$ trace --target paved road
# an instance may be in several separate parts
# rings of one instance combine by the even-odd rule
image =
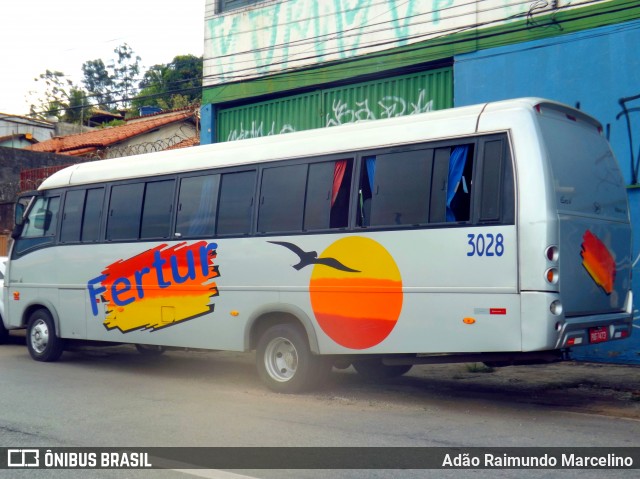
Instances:
[[[58,363],[39,363],[31,360],[22,343],[0,346],[0,446],[80,447],[207,446],[427,446],[434,447],[567,446],[640,446],[640,421],[628,414],[614,416],[580,412],[569,404],[553,404],[527,399],[528,389],[511,388],[503,394],[500,388],[492,388],[481,375],[467,381],[468,370],[452,376],[449,368],[436,382],[421,366],[409,375],[384,385],[365,382],[350,370],[335,373],[329,386],[318,392],[296,396],[274,394],[263,388],[256,375],[251,354],[171,351],[160,357],[140,356],[132,346],[67,352]],[[170,478],[210,477],[223,479],[247,476],[266,478],[368,477],[554,477],[560,471],[523,471],[503,470],[481,471],[323,471],[217,471],[200,470],[194,471],[92,471],[90,476],[84,471],[25,471],[25,475],[0,470],[0,477],[27,477]],[[563,477],[602,477],[603,470],[563,471]],[[606,471],[606,477],[637,477],[632,471]],[[524,397],[513,400],[520,389]]]

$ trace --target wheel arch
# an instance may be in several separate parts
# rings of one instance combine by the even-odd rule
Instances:
[[[28,322],[30,317],[33,312],[39,309],[44,309],[48,311],[52,318],[54,323],[56,336],[60,337],[60,324],[59,317],[55,308],[52,303],[46,300],[41,300],[41,301],[29,304],[25,308],[22,315],[21,322],[23,327],[28,327]]]
[[[296,324],[302,327],[306,334],[311,352],[315,354],[320,353],[317,335],[313,322],[309,316],[300,308],[294,305],[282,303],[274,303],[265,305],[253,312],[246,324],[244,338],[244,350],[255,350],[260,337],[267,329],[277,324]]]

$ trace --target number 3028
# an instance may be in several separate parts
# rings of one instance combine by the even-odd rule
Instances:
[[[467,256],[482,256],[491,257],[496,256],[501,257],[504,253],[504,236],[500,233],[496,235],[489,233],[485,234],[468,234],[468,245],[470,249],[466,252]]]

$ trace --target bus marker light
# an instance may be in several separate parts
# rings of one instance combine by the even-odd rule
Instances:
[[[550,305],[550,312],[554,315],[558,316],[562,314],[563,310],[563,308],[562,304],[560,300],[554,300]],[[559,330],[559,323],[558,322],[555,329]]]
[[[236,310],[232,310],[230,313],[231,316],[235,317],[239,316],[240,312]]]
[[[465,317],[463,320],[464,323],[468,325],[474,324],[477,321],[473,318],[469,317]]]
[[[572,346],[582,344],[583,341],[581,337],[572,337],[567,340],[567,346]]]

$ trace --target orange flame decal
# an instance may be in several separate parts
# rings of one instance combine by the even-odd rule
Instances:
[[[612,294],[616,272],[616,266],[615,261],[606,245],[595,235],[588,230],[583,234],[583,239],[581,255],[583,259],[583,265],[596,284],[602,288],[608,294]]]

